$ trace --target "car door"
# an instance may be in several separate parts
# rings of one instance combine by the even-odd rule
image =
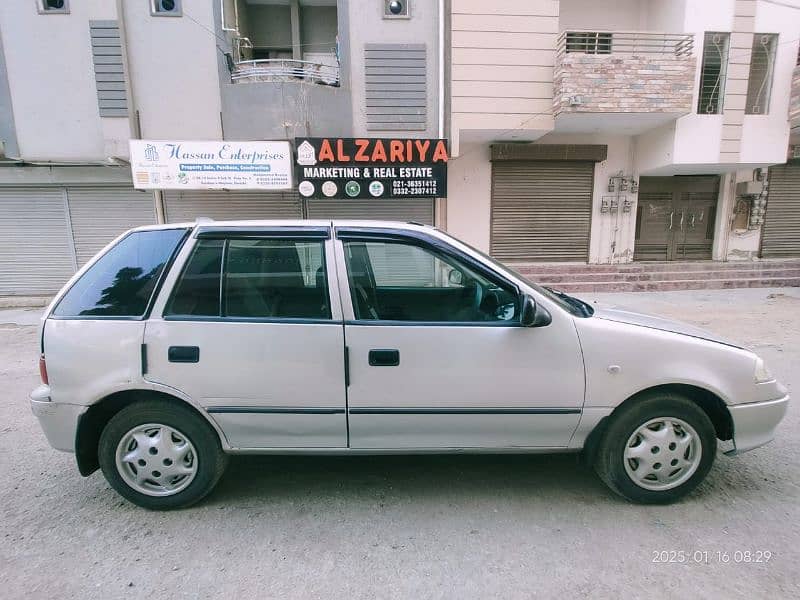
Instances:
[[[239,229],[210,226],[198,229],[190,246],[184,249],[185,261],[179,274],[171,273],[163,292],[145,329],[148,380],[185,393],[210,413],[234,448],[347,447],[345,403],[343,331],[338,293],[330,294],[330,289],[337,289],[336,272],[333,263],[329,227]]]
[[[448,246],[441,239],[407,231],[337,227],[337,264],[345,318],[345,338],[349,368],[348,402],[350,446],[356,449],[566,447],[578,423],[584,398],[584,372],[577,334],[570,315],[554,310],[550,325],[533,329],[519,325],[520,295],[516,286],[464,251]]]

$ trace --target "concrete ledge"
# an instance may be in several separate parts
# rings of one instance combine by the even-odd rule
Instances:
[[[13,308],[44,307],[48,305],[52,299],[52,296],[0,296],[0,309]]]

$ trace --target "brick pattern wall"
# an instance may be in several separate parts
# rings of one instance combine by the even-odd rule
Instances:
[[[792,129],[800,127],[800,66],[796,66],[793,71],[789,109],[789,118]]]
[[[554,82],[554,114],[587,112],[596,113],[615,113],[624,112],[686,114],[692,111],[693,86],[696,63],[695,57],[677,57],[671,54],[642,56],[632,55],[600,55],[573,53],[565,53],[557,60]],[[583,104],[570,106],[570,96],[582,96]]]

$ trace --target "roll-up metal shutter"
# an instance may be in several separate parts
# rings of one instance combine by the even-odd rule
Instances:
[[[168,222],[192,222],[198,217],[207,217],[218,220],[263,219],[302,219],[302,205],[296,192],[226,191],[187,190],[187,191],[165,191],[166,217]]]
[[[800,165],[788,164],[769,168],[769,189],[761,242],[761,257],[766,258],[796,257],[800,255]]]
[[[415,198],[414,199],[352,200],[307,200],[307,207],[308,218],[319,219],[367,219],[397,221],[405,222],[412,221],[430,225],[434,225],[434,198]]]
[[[82,266],[107,244],[126,230],[137,226],[154,224],[156,220],[153,197],[152,193],[117,187],[104,187],[100,188],[68,188],[67,192],[71,224],[78,266]]]
[[[498,161],[492,163],[491,254],[501,260],[518,261],[587,261],[588,257],[591,217],[594,163],[579,161]]]
[[[37,189],[5,188],[0,190],[0,295],[23,295],[54,294],[73,274],[75,269],[68,217],[63,189]]]

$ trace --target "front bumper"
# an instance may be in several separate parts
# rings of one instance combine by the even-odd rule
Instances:
[[[52,402],[50,398],[50,388],[46,385],[40,385],[30,394],[30,400],[32,412],[38,419],[48,441],[53,448],[63,451],[74,452],[76,433],[79,418],[87,410],[86,406]]]
[[[789,400],[788,394],[781,398],[760,402],[756,402],[739,405],[728,406],[733,422],[733,435],[734,449],[725,453],[731,455],[738,454],[761,446],[769,442],[774,438],[775,430],[787,411]]]

